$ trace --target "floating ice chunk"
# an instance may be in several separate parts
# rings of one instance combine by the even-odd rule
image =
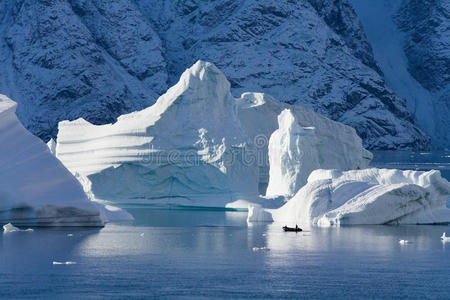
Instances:
[[[74,235],[72,234],[67,234],[68,237],[72,237]]]
[[[72,261],[67,261],[63,262],[53,261],[53,265],[72,265],[77,264],[76,262]]]
[[[141,233],[140,236],[143,237],[144,237],[145,233]]]
[[[450,242],[450,237],[448,237],[447,238],[446,233],[445,231],[441,237],[441,240],[444,242]]]
[[[260,251],[269,251],[271,250],[267,247],[254,247],[251,249],[255,252]]]
[[[442,178],[440,172],[435,170],[426,172],[420,171],[406,171],[390,169],[372,169],[347,171],[329,170],[317,170],[312,172],[308,179],[308,183],[299,190],[297,194],[282,207],[272,211],[272,216],[275,221],[303,224],[314,224],[322,226],[327,226],[343,224],[423,224],[444,223],[450,221],[450,210],[446,206],[447,199],[450,194],[450,184],[446,179]]]
[[[409,242],[408,240],[402,240],[404,239],[400,240],[399,239],[399,244],[401,245],[405,245],[410,243]]]
[[[3,233],[5,234],[15,232],[33,232],[34,230],[30,228],[23,230],[18,228],[14,226],[10,223],[9,223],[3,226]]]
[[[248,210],[247,222],[271,222],[273,221],[272,217],[270,213],[264,210],[260,205],[254,204],[253,205],[249,205]]]
[[[102,216],[102,219],[106,222],[118,222],[133,221],[134,217],[129,213],[123,209],[120,208],[115,206],[107,205],[96,203],[99,209]]]

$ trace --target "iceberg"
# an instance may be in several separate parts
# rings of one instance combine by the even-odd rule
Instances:
[[[34,136],[22,126],[15,113],[17,104],[4,95],[0,95],[0,224],[12,223],[18,226],[103,226],[104,222],[97,207],[87,197],[78,181],[63,165],[60,161],[53,156],[46,145],[38,138]]]
[[[239,104],[238,116],[240,121],[256,148],[259,168],[260,185],[267,186],[267,190],[260,191],[270,197],[283,196],[291,196],[297,192],[299,187],[305,184],[311,171],[320,168],[332,168],[344,170],[357,169],[363,169],[368,166],[373,157],[372,153],[364,149],[362,141],[353,128],[320,115],[304,107],[291,105],[278,101],[269,95],[261,93],[245,93],[237,100]],[[273,153],[269,159],[269,152]]]
[[[363,148],[360,139],[351,131],[340,136],[339,129],[348,129],[346,128],[329,128],[320,130],[315,127],[304,127],[299,124],[298,117],[294,114],[292,110],[284,109],[278,117],[278,129],[274,131],[269,140],[269,160],[270,170],[269,174],[270,178],[267,190],[267,196],[280,196],[292,197],[302,186],[306,184],[307,179],[311,172],[317,169],[337,169],[341,170],[360,169],[366,168],[372,157],[371,153]],[[312,124],[321,124],[319,121]]]
[[[55,155],[78,177],[94,199],[104,199],[117,202],[176,203],[184,205],[207,206],[221,206],[242,199],[250,199],[258,197],[257,169],[244,161],[246,147],[250,147],[236,114],[237,109],[236,104],[230,92],[230,84],[222,73],[211,63],[199,61],[183,73],[178,83],[161,96],[155,104],[144,110],[120,116],[115,124],[96,126],[82,119],[60,122]]]
[[[391,169],[382,169],[370,168],[363,170],[341,171],[337,170],[316,170],[311,173],[306,185],[302,187],[292,199],[280,208],[270,211],[274,221],[323,226],[361,224],[430,224],[450,222],[450,210],[446,206],[446,201],[450,194],[450,183],[442,177],[439,171],[406,171]]]
[[[9,223],[3,226],[3,233],[6,234],[16,232],[33,232],[34,230],[30,228],[23,230],[16,227],[10,223]]]
[[[199,61],[183,73],[178,83],[172,87],[151,106],[143,110],[120,116],[116,123],[96,126],[82,119],[60,122],[56,148],[49,142],[49,148],[55,150],[56,155],[79,180],[91,199],[125,203],[166,203],[193,206],[206,206],[246,208],[249,202],[258,203],[269,201],[260,197],[266,191],[259,186],[267,184],[268,162],[268,139],[278,127],[277,117],[284,108],[291,108],[300,125],[316,127],[316,140],[321,148],[334,147],[330,150],[321,150],[321,155],[329,155],[329,160],[341,158],[343,168],[366,167],[372,155],[362,147],[362,143],[354,129],[321,116],[305,108],[291,106],[260,93],[244,93],[238,100],[232,97],[228,80],[212,63]],[[340,166],[323,164],[319,166],[336,167]]]

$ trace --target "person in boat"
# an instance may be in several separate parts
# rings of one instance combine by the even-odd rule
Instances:
[[[297,224],[296,225],[295,229],[298,230],[299,228]]]

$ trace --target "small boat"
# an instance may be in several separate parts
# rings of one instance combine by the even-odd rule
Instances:
[[[299,227],[297,226],[295,227],[291,227],[285,226],[283,227],[282,227],[285,232],[300,232],[303,230]]]

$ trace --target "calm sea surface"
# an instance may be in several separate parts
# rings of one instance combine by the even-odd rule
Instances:
[[[150,207],[127,208],[136,218],[134,224],[108,224],[104,229],[37,229],[33,232],[0,234],[0,298],[85,299],[108,298],[255,298],[339,299],[366,298],[450,299],[450,243],[441,242],[440,237],[444,231],[450,232],[450,226],[358,226],[334,228],[311,228],[301,233],[286,233],[281,230],[282,224],[247,225],[245,212],[168,209],[157,209]],[[378,167],[388,167],[421,169],[430,164],[435,168],[440,167],[444,174],[449,174],[450,158],[443,154],[410,154],[397,158],[389,154],[378,154],[373,164]],[[400,239],[409,240],[405,246],[398,243]],[[53,262],[73,262],[74,264],[53,264]]]

